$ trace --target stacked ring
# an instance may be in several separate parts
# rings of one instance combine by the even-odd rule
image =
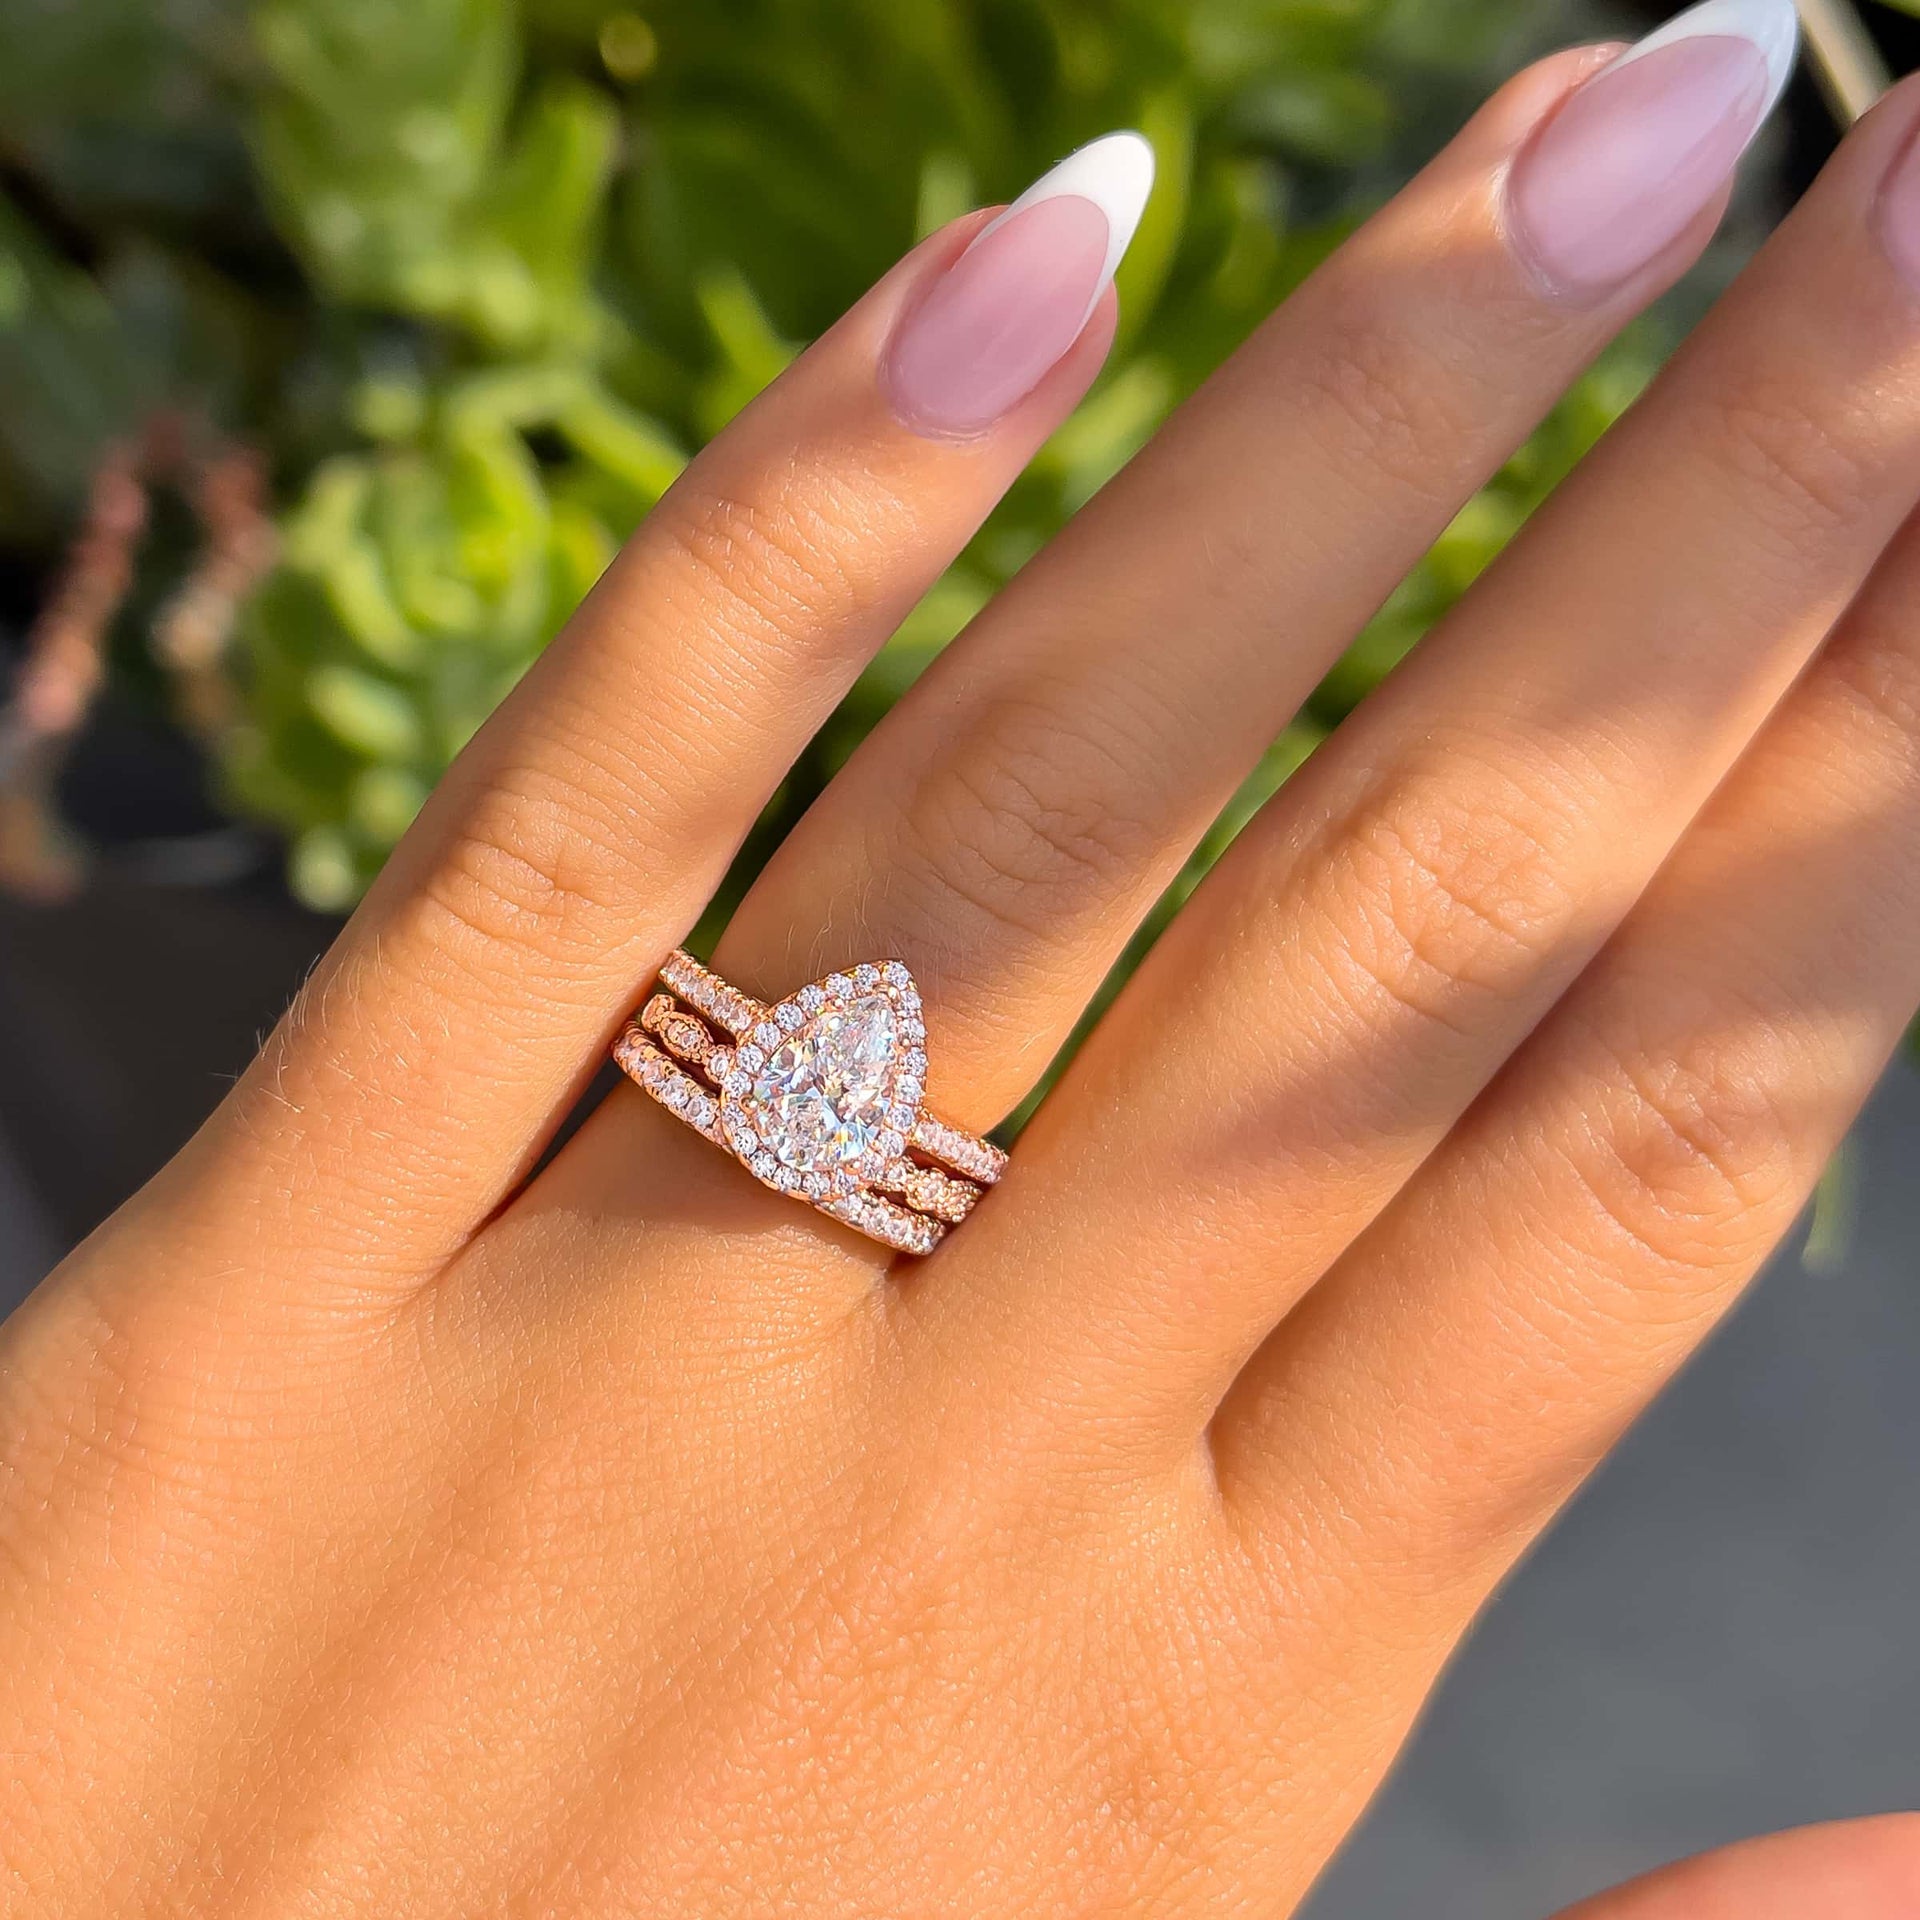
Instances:
[[[937,1119],[923,1107],[928,1065],[920,997],[909,970],[900,961],[866,964],[830,976],[769,1007],[741,991],[678,950],[661,969],[659,986],[616,1043],[613,1057],[643,1090],[708,1139],[729,1151],[766,1186],[801,1200],[898,1251],[928,1254],[1003,1174],[1007,1156],[991,1143]]]

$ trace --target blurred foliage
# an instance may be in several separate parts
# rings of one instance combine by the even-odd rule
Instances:
[[[0,538],[27,552],[56,539],[105,440],[163,400],[267,446],[286,500],[281,564],[251,605],[231,662],[236,715],[215,744],[232,804],[288,833],[294,889],[316,906],[347,905],[377,868],[439,772],[566,618],[616,547],[707,439],[918,236],[972,205],[1006,199],[1077,142],[1122,124],[1147,130],[1162,159],[1156,195],[1122,275],[1123,335],[1104,380],[868,674],[781,794],[732,886],[932,655],[1506,68],[1579,17],[1497,0],[523,0],[0,0],[11,56],[0,78],[0,378]],[[1192,872],[1451,601],[1636,389],[1651,356],[1643,335],[1591,374],[1406,582],[1245,790]]]

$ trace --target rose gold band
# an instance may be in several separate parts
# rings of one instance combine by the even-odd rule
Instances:
[[[661,990],[651,996],[614,1048],[614,1058],[641,1088],[710,1140],[731,1152],[764,1184],[805,1201],[895,1249],[924,1255],[969,1213],[1007,1165],[1004,1151],[924,1112],[927,1062],[918,991],[903,963],[869,964],[830,976],[769,1007],[677,950],[661,969]]]

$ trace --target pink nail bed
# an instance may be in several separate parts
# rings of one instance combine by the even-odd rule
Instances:
[[[1877,201],[1876,220],[1882,244],[1893,264],[1910,285],[1920,292],[1920,135],[1909,139],[1889,170]]]
[[[1511,229],[1519,247],[1553,291],[1588,298],[1617,288],[1660,257],[1712,204],[1774,104],[1790,72],[1797,38],[1791,0],[1706,0],[1619,57],[1565,100],[1514,162],[1508,188]]]
[[[984,430],[1033,390],[1076,341],[1099,289],[1110,234],[1106,215],[1091,200],[1067,195],[1036,204],[989,233],[948,270],[901,327],[888,359],[889,388],[896,409],[907,425],[937,434],[967,436]]]
[[[1152,151],[1139,135],[1122,132],[1092,143],[1061,163],[987,227],[905,314],[885,355],[882,377],[894,410],[905,425],[931,437],[965,438],[980,435],[1020,404],[1074,346],[1110,282],[1143,211],[1153,176]]]

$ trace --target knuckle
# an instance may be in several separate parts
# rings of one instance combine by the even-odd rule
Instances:
[[[1400,782],[1364,802],[1344,824],[1327,876],[1335,897],[1326,918],[1340,963],[1402,1007],[1438,1024],[1459,1025],[1476,997],[1509,993],[1563,939],[1577,910],[1567,853],[1576,828],[1566,812],[1502,777],[1469,797],[1453,782]]]
[[[1869,464],[1850,444],[1845,421],[1811,410],[1788,384],[1760,384],[1716,409],[1708,424],[1708,441],[1734,479],[1736,495],[1772,534],[1793,541],[1796,551],[1822,542],[1871,504],[1876,484]]]
[[[494,780],[439,854],[421,885],[419,904],[451,951],[491,965],[494,953],[536,954],[549,964],[588,963],[616,937],[633,905],[637,886],[619,822],[607,818],[579,782],[547,768],[522,768]]]
[[[1716,1276],[1765,1255],[1797,1203],[1804,1180],[1804,1152],[1782,1093],[1798,1076],[1790,1039],[1757,1021],[1734,1031],[1697,1031],[1678,1044],[1650,1045],[1637,1036],[1618,1043],[1599,1039],[1607,1096],[1590,1104],[1578,1174],[1583,1184],[1644,1265],[1658,1274]]]
[[[856,567],[852,557],[884,534],[885,512],[863,510],[814,477],[803,489],[796,476],[792,482],[773,481],[764,499],[720,491],[689,495],[675,519],[671,536],[677,553],[696,579],[708,624],[729,627],[761,644],[768,633],[806,635],[857,617],[873,600],[875,587]]]
[[[1851,725],[1920,772],[1920,649],[1910,644],[1904,626],[1893,632],[1874,630],[1844,639],[1827,653],[1818,672],[1839,697]],[[1894,617],[1904,624],[1904,611]]]
[[[1458,406],[1449,404],[1450,383],[1437,378],[1433,351],[1362,295],[1348,298],[1334,323],[1324,328],[1302,368],[1304,392],[1329,410],[1328,432],[1350,456],[1357,442],[1371,477],[1383,476],[1423,495],[1450,484],[1469,436]]]
[[[1145,806],[1121,804],[1140,787],[1139,773],[1123,750],[1100,739],[1086,721],[1069,722],[1043,706],[1001,707],[964,751],[922,785],[907,813],[906,828],[913,851],[910,869],[931,895],[926,909],[935,923],[951,923],[956,908],[1002,931],[1011,928],[1034,935],[1095,905],[1127,896],[1154,859],[1155,845]]]

